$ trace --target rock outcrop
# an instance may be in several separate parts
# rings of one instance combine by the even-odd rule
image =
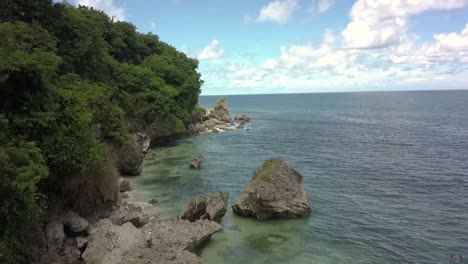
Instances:
[[[204,158],[202,154],[198,154],[196,158],[192,160],[191,161],[189,165],[190,165],[190,168],[196,169],[200,169],[201,167],[201,165],[204,160]]]
[[[191,222],[195,222],[196,220],[203,219],[215,221],[219,223],[227,211],[227,205],[229,194],[228,192],[220,192],[218,191],[213,193],[209,201],[205,197],[201,196],[194,197],[183,212],[180,219],[184,220],[188,220]]]
[[[209,241],[212,235],[222,229],[218,223],[206,220],[198,220],[194,222],[190,222],[186,220],[175,220],[161,221],[154,224],[150,233],[146,235],[141,231],[129,223],[117,226],[107,219],[102,219],[91,228],[88,244],[82,256],[87,264],[99,264],[154,263],[185,263],[189,264],[196,263],[201,263],[196,254],[205,243]]]
[[[213,193],[206,207],[205,213],[206,214],[201,217],[201,219],[207,219],[215,221],[219,223],[227,211],[229,192],[220,192],[218,191]]]
[[[130,183],[128,179],[122,179],[120,182],[120,192],[124,192],[131,191],[131,188]]]
[[[86,249],[81,256],[85,260],[86,264],[110,264],[121,263],[124,253],[140,247],[146,247],[146,242],[144,234],[130,223],[128,222],[119,226],[114,224],[108,219],[102,219],[95,224],[91,229]]]
[[[241,216],[253,216],[260,220],[265,220],[273,218],[294,218],[307,216],[311,211],[309,204],[307,195],[303,188],[303,176],[293,169],[289,168],[285,162],[279,159],[273,158],[264,162],[262,167],[258,169],[250,182],[232,206],[234,212]]]
[[[86,230],[89,224],[87,220],[75,213],[71,211],[69,211],[63,215],[61,219],[62,223],[66,226],[73,232],[82,232]]]
[[[132,204],[128,204],[130,205],[124,205],[120,206],[117,210],[113,211],[109,218],[112,223],[116,225],[122,225],[128,222],[132,223],[135,227],[140,228],[147,224],[149,221],[149,216],[143,213],[142,208],[134,205]]]
[[[243,123],[248,122],[250,121],[250,117],[248,115],[244,114],[239,114],[235,115],[235,121],[237,121]]]
[[[219,99],[214,107],[214,109],[209,112],[209,117],[218,120],[222,121],[226,123],[230,123],[231,121],[231,119],[227,104],[227,101],[225,97]]]
[[[206,212],[207,202],[208,202],[206,198],[202,196],[196,196],[190,201],[186,208],[183,212],[180,217],[180,219],[184,220],[188,220],[191,222],[193,222],[201,218]]]

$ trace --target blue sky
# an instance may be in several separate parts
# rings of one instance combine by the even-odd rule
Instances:
[[[154,1],[132,0],[75,0],[71,3],[92,6],[118,18],[135,24],[140,32],[152,32],[159,35],[161,39],[200,61],[200,71],[205,82],[201,94],[240,94],[318,92],[435,89],[468,89],[468,0],[257,0],[220,1],[216,0],[160,0]]]

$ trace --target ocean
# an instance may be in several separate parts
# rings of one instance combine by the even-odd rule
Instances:
[[[304,175],[304,187],[309,196],[313,214],[304,219],[276,220],[262,222],[233,215],[231,207],[222,221],[223,231],[216,234],[200,254],[204,263],[313,263],[317,264],[346,263],[372,264],[417,263],[452,263],[449,255],[462,254],[468,264],[468,91],[420,91],[416,92],[372,92],[226,96],[232,117],[235,113],[246,113],[252,117],[250,128],[215,134],[210,133],[176,141],[173,145],[153,150],[153,157],[145,161],[143,175],[130,179],[135,189],[131,194],[135,200],[143,202],[156,199],[157,203],[154,207],[144,203],[146,211],[156,216],[179,215],[191,198],[197,195],[209,195],[215,190],[230,191],[229,204],[233,202],[250,180],[255,170],[268,158],[279,157]],[[201,170],[190,170],[188,164],[200,152],[206,157]],[[205,107],[212,107],[219,97],[202,95],[199,102]]]

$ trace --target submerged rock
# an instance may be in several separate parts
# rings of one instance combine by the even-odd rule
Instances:
[[[204,158],[202,154],[198,154],[197,157],[190,162],[190,168],[196,169],[200,169],[202,163],[204,159]]]
[[[288,167],[286,163],[279,159],[273,158],[264,162],[262,167],[258,169],[248,185],[237,199],[232,207],[234,212],[241,216],[253,216],[260,220],[264,220],[274,218],[294,218],[307,216],[311,211],[306,193],[303,188],[303,176],[296,171]]]

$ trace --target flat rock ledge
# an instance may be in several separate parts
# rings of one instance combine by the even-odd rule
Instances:
[[[303,187],[303,176],[298,172],[293,169],[289,168],[285,162],[275,157],[264,162],[261,168],[259,168],[247,186],[232,206],[233,211],[238,215],[255,217],[259,220],[265,220],[275,218],[297,218],[304,217],[310,214],[311,212],[307,195]]]

